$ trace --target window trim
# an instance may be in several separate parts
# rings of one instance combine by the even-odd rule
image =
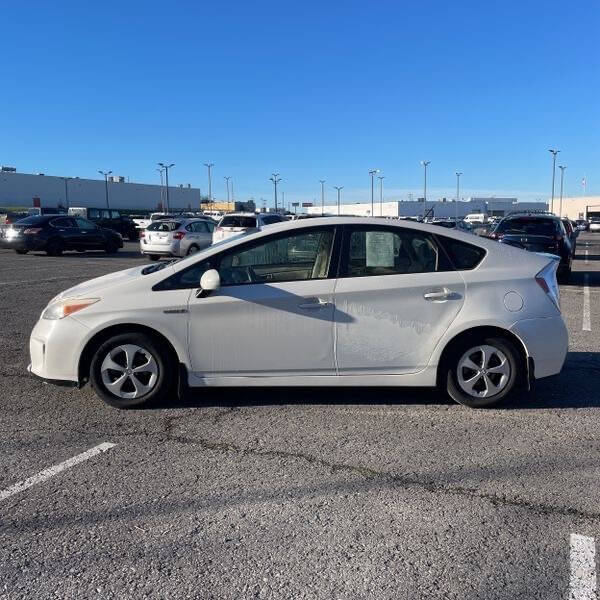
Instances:
[[[253,285],[269,285],[283,283],[315,281],[320,281],[337,278],[339,267],[340,248],[342,240],[342,227],[331,224],[299,229],[295,231],[286,231],[262,237],[257,240],[246,241],[228,249],[220,251],[182,270],[163,279],[152,287],[152,291],[172,291],[199,288],[199,280],[197,285],[190,287],[177,287],[168,289],[162,288],[165,282],[174,277],[181,277],[186,272],[195,268],[200,262],[209,261],[213,262],[219,266],[214,268],[219,268],[223,257],[234,252],[242,252],[256,244],[265,243],[268,238],[268,242],[288,237],[295,234],[299,235],[320,230],[333,230],[332,246],[327,273],[325,277],[310,279],[294,279],[274,282],[262,281],[222,285],[221,288],[226,288]]]

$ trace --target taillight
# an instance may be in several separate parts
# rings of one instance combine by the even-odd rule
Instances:
[[[5,221],[5,224],[8,225],[12,224],[12,221],[10,217],[7,217]]]
[[[216,231],[223,231],[223,228],[222,227],[218,227],[217,226]]]
[[[546,294],[557,308],[560,312],[560,302],[559,289],[556,277],[556,272],[559,265],[559,260],[553,260],[535,276],[535,281]]]
[[[140,238],[144,238],[145,236],[145,235],[144,231],[140,231],[139,236]]]
[[[24,234],[36,234],[43,230],[41,229],[43,228],[28,228],[23,231]]]
[[[185,232],[176,232],[173,236],[173,238],[177,240],[181,240],[185,235]]]

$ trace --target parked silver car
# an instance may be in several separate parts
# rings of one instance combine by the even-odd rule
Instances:
[[[152,222],[140,235],[140,250],[143,255],[147,255],[150,259],[155,261],[164,256],[171,257],[180,257],[192,254],[211,245],[213,232],[215,225],[211,220],[203,218],[190,219],[183,219],[161,220]]]

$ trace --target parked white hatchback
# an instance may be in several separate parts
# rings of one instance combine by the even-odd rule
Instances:
[[[282,222],[285,219],[280,215],[276,213],[270,214],[241,212],[243,213],[232,213],[223,216],[219,222],[213,233],[213,244],[222,241],[230,237],[239,235],[241,233],[249,233],[260,230],[264,226]]]
[[[80,386],[89,380],[99,396],[114,407],[133,407],[166,400],[189,387],[224,386],[438,386],[458,402],[473,407],[491,406],[536,379],[560,373],[568,347],[567,331],[560,313],[555,260],[472,235],[413,222],[344,217],[307,219],[283,223],[221,243],[179,261],[132,268],[82,283],[52,298],[30,336],[31,372],[43,379]]]

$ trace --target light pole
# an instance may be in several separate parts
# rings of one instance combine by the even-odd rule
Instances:
[[[68,189],[68,180],[72,178],[69,177],[62,177],[63,180],[65,184],[65,200],[67,210],[69,208]]]
[[[383,179],[386,177],[384,176],[378,176],[378,178],[380,181],[380,216],[382,216],[383,195]]]
[[[560,152],[560,150],[550,149],[549,149],[549,152],[552,153],[553,157],[552,178],[552,182],[551,205],[551,212],[555,211],[554,210],[554,204],[555,178],[556,155]]]
[[[458,222],[458,206],[459,198],[460,180],[460,176],[464,173],[460,172],[456,172],[457,182],[456,193],[455,214],[455,221]]]
[[[562,208],[563,194],[564,172],[567,167],[565,166],[559,165],[559,169],[561,170],[560,194],[559,214],[559,218],[562,217]]]
[[[225,181],[226,179],[227,191],[227,202],[229,206],[230,201],[229,182],[229,180],[232,178],[229,176],[224,176]]]
[[[324,183],[327,181],[325,180],[319,180],[319,181],[321,185],[321,216],[325,215],[324,214]]]
[[[423,193],[424,198],[423,219],[424,221],[426,212],[427,192],[427,168],[431,161],[424,160],[420,162],[423,165],[424,169],[424,195]]]
[[[165,177],[166,199],[166,211],[168,214],[170,210],[169,195],[169,186],[168,173],[169,169],[176,165],[174,165],[174,163],[167,165],[163,163],[158,163],[158,165],[164,169],[165,173]]]
[[[163,167],[155,169],[159,172],[160,176],[160,198],[161,210],[164,210],[164,192],[163,175],[164,169],[162,168]]]
[[[374,216],[374,175],[379,172],[379,169],[373,169],[369,171],[369,175],[371,176],[371,216]]]
[[[281,179],[279,176],[279,173],[273,173],[271,177],[269,179],[273,182],[274,186],[274,200],[275,212],[277,212],[277,186]]]
[[[108,176],[113,173],[111,172],[113,171],[104,172],[100,170],[98,172],[104,176],[105,182],[105,190],[106,204],[107,210],[109,207],[109,203],[108,182]]]
[[[233,179],[231,182],[231,201],[234,202],[235,202],[234,198],[234,194]]]
[[[334,186],[334,187],[337,191],[337,211],[338,217],[340,214],[341,192],[341,191],[343,188],[343,186]]]
[[[212,163],[204,163],[204,166],[206,166],[208,171],[208,191],[209,201],[211,202],[213,201],[212,194],[211,173],[211,168],[215,165]]]

